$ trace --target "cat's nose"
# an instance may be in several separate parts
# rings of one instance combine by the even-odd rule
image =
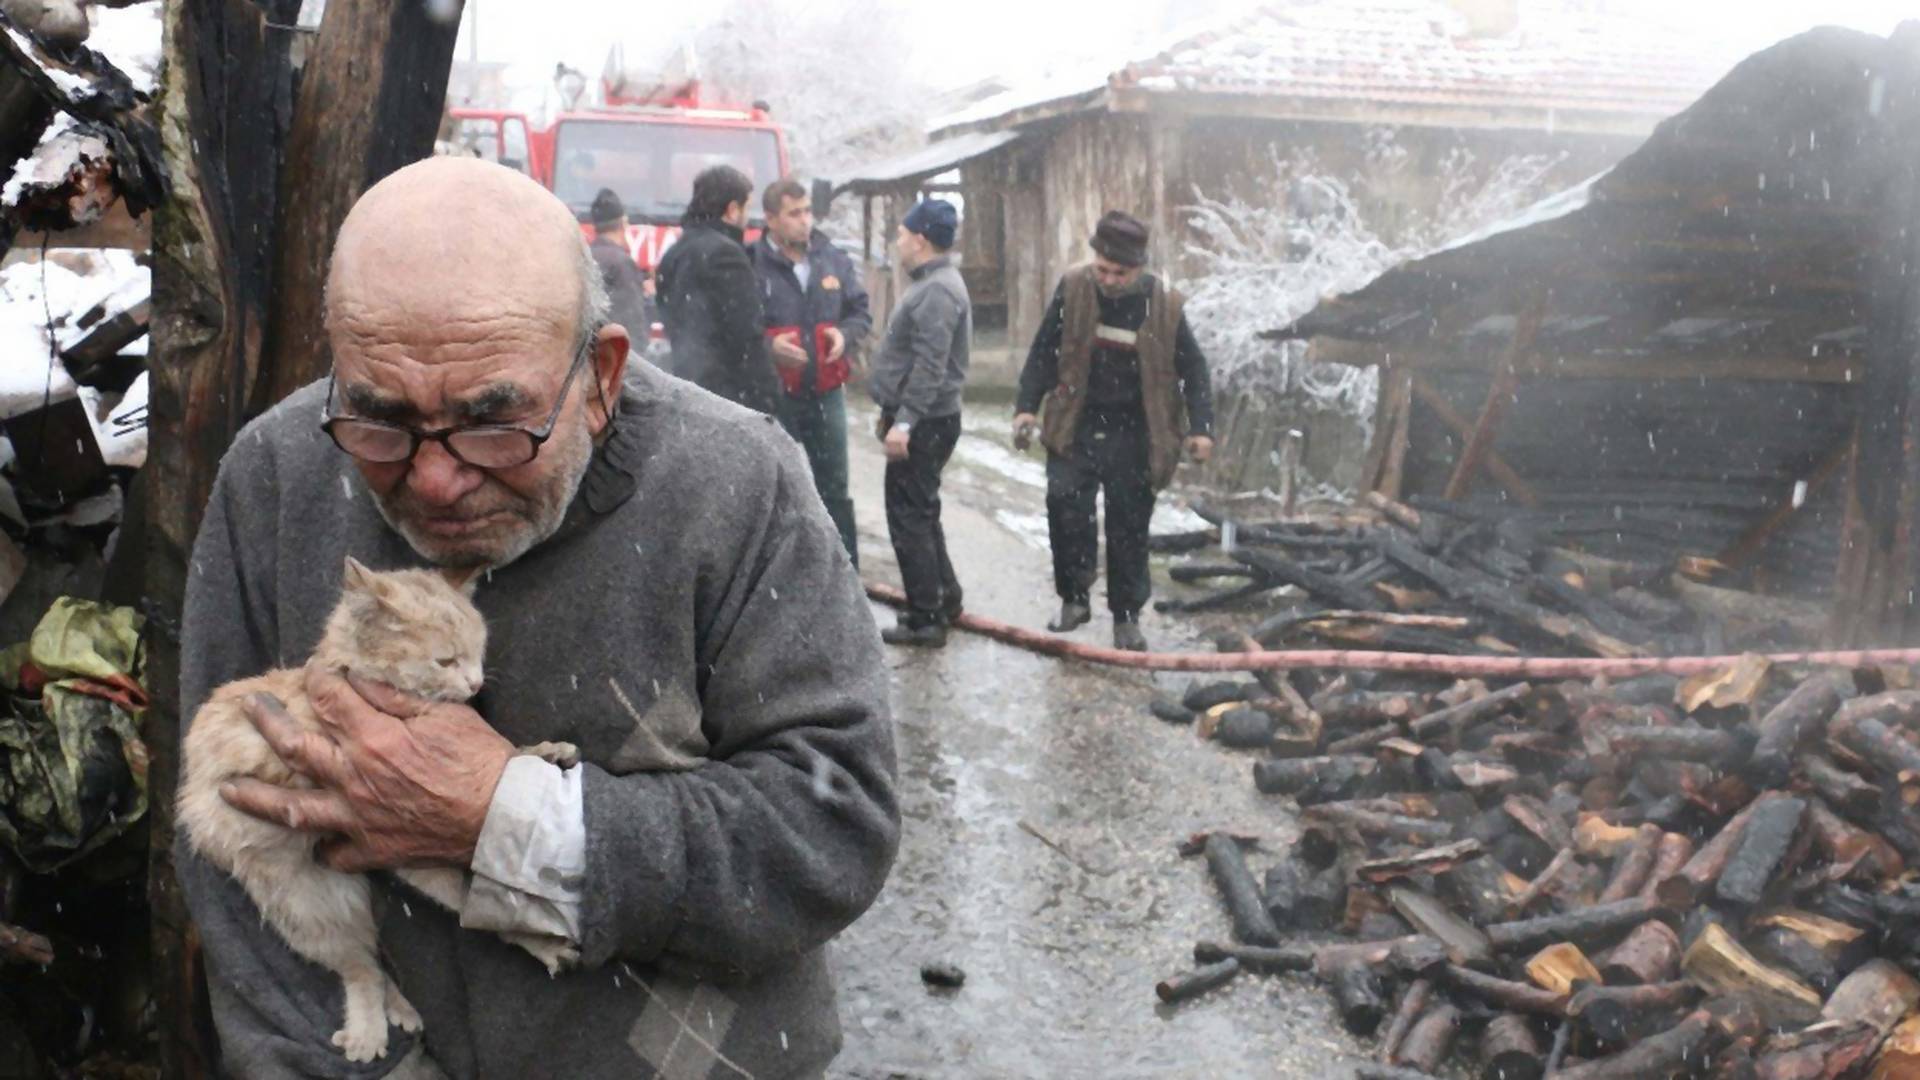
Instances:
[[[477,695],[483,685],[484,677],[479,667],[468,668],[465,674],[469,697]]]

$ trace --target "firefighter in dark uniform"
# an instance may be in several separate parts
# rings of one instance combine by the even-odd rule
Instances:
[[[1099,543],[1095,496],[1105,490],[1109,606],[1115,646],[1140,652],[1148,647],[1137,620],[1151,593],[1147,538],[1157,491],[1171,481],[1183,451],[1198,463],[1212,454],[1212,393],[1206,361],[1183,313],[1183,297],[1144,269],[1150,233],[1144,224],[1125,212],[1111,211],[1102,217],[1090,242],[1094,260],[1067,271],[1055,291],[1021,374],[1014,421],[1016,446],[1025,450],[1036,426],[1047,453],[1047,505],[1056,587],[1063,608],[1048,629],[1061,634],[1089,622]]]

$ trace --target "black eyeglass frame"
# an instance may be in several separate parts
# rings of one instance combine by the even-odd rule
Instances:
[[[334,415],[331,410],[336,377],[331,369],[320,427],[341,451],[357,459],[379,464],[411,462],[424,442],[438,442],[451,457],[470,467],[493,470],[519,467],[535,460],[541,448],[550,438],[580,370],[592,353],[596,335],[590,334],[577,352],[550,414],[538,429],[502,424],[465,425],[431,430],[421,430],[395,423],[358,417]],[[528,454],[524,460],[512,464],[484,465],[469,460],[461,454],[451,440],[455,436],[476,432],[483,433],[513,433],[526,436],[530,441]],[[343,422],[403,433],[409,437],[409,445],[405,455],[386,460],[370,458],[355,453],[342,443],[335,426]]]

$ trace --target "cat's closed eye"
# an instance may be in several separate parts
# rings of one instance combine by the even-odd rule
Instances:
[[[453,668],[459,665],[459,659],[456,657],[449,656],[438,658],[437,661],[438,665],[443,668]]]

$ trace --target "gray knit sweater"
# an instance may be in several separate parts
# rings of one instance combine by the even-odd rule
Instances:
[[[452,1078],[777,1077],[818,1075],[841,1039],[823,945],[869,906],[887,874],[899,839],[891,726],[879,641],[863,592],[796,447],[773,422],[639,364],[560,533],[482,583],[475,600],[489,622],[486,687],[475,706],[514,744],[569,740],[583,751],[587,857],[580,970],[552,980],[533,959],[376,875],[381,945],[389,970],[423,1015],[427,1050]],[[378,569],[420,564],[416,555],[383,522],[349,461],[320,432],[321,387],[306,387],[246,428],[224,460],[195,550],[184,625],[183,716],[223,682],[303,661],[319,638],[349,553]],[[399,1032],[385,1061],[354,1068],[327,1042],[342,1018],[339,980],[291,954],[232,881],[176,845],[178,869],[203,942],[227,1072],[237,1077],[380,1077],[409,1050]]]

